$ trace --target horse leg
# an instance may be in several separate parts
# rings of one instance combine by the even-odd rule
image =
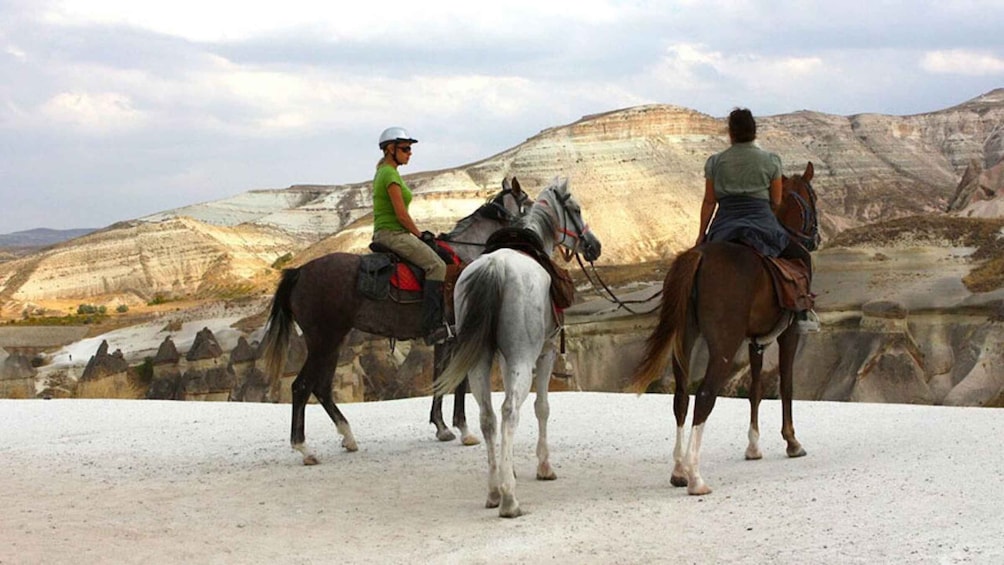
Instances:
[[[469,387],[467,378],[456,387],[454,394],[454,401],[453,424],[461,433],[461,443],[466,446],[473,446],[480,444],[480,439],[472,433],[470,431],[467,423],[465,407],[465,398]]]
[[[337,430],[342,437],[342,447],[351,453],[358,450],[357,444],[348,421],[340,411],[334,401],[332,391],[332,384],[338,357],[337,348],[331,356],[332,367],[323,373],[321,378],[317,380],[312,392],[336,426]]]
[[[676,424],[676,435],[673,453],[674,467],[671,477],[671,484],[676,487],[683,487],[688,485],[688,472],[684,458],[684,428],[689,406],[689,395],[687,391],[687,383],[683,370],[675,356],[672,359],[672,367],[674,378],[674,412]]]
[[[443,397],[440,395],[434,395],[430,415],[430,421],[436,428],[436,436],[439,441],[453,441],[456,437],[445,423],[442,414],[442,405]],[[448,350],[449,346],[442,344],[434,346],[434,382],[438,380],[450,356]]]
[[[688,495],[702,495],[710,493],[712,489],[704,482],[699,472],[700,449],[705,424],[715,404],[718,393],[730,372],[734,355],[742,340],[742,335],[721,335],[713,344],[712,339],[708,338],[709,360],[704,379],[695,398],[695,409],[691,433],[686,455],[686,465],[688,469]]]
[[[794,324],[778,338],[779,350],[779,363],[780,393],[782,401],[782,436],[787,444],[786,452],[789,457],[800,457],[806,455],[806,452],[796,438],[793,423],[792,408],[793,386],[793,363],[800,337]]]
[[[758,460],[762,458],[759,442],[760,435],[758,421],[758,411],[762,396],[761,372],[763,357],[762,350],[751,340],[749,344],[749,356],[751,380],[749,393],[750,411],[750,421],[748,433],[748,446],[745,452],[745,459],[750,460]]]
[[[492,352],[485,348],[481,357],[468,373],[468,379],[472,395],[479,406],[480,416],[480,427],[485,442],[488,465],[488,496],[485,504],[486,508],[495,508],[500,505],[501,499],[496,449],[496,440],[497,422],[492,403],[491,392],[491,369],[493,357]]]
[[[515,492],[514,457],[513,450],[514,436],[518,426],[521,407],[528,395],[532,378],[532,367],[530,363],[520,360],[509,364],[505,377],[505,397],[501,410],[501,438],[500,442],[501,462],[499,470],[501,501],[499,516],[510,518],[517,517],[522,514]]]
[[[537,480],[553,480],[557,478],[549,462],[549,452],[547,440],[547,424],[549,416],[548,389],[556,353],[553,348],[549,348],[537,360],[535,379],[536,383],[535,412],[538,423],[538,440],[536,450],[538,461],[536,476]]]
[[[313,366],[305,363],[298,374],[291,386],[292,408],[291,433],[291,447],[302,454],[304,465],[314,465],[318,463],[317,458],[305,444],[305,408],[313,387],[309,381],[316,378]]]

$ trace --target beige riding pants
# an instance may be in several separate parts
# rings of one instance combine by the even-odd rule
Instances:
[[[402,231],[378,230],[373,233],[373,241],[391,249],[399,255],[424,270],[427,281],[444,281],[446,272],[446,265],[439,255],[420,239],[409,232]]]

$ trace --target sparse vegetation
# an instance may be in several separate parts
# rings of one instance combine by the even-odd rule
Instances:
[[[159,292],[154,294],[153,298],[146,304],[149,306],[153,306],[165,304],[177,300],[174,298]]]
[[[119,304],[116,308],[116,312],[121,313],[125,313],[129,311],[129,309],[128,305],[124,304]]]
[[[272,265],[271,264],[272,269],[279,270],[281,269],[292,260],[294,254],[290,253],[286,253],[275,260]]]
[[[962,279],[969,291],[977,293],[992,291],[1004,286],[1004,220],[996,219],[964,218],[937,216],[917,216],[864,226],[842,232],[829,243],[827,247],[840,247],[910,245],[945,245],[976,248],[971,259],[983,262]]]

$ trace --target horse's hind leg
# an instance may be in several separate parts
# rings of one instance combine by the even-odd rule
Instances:
[[[480,427],[485,442],[488,465],[488,496],[486,502],[486,508],[495,508],[499,506],[501,501],[501,495],[496,448],[497,421],[492,403],[491,392],[491,368],[494,354],[486,348],[481,357],[468,373],[468,380],[472,394],[479,406],[480,416]]]
[[[786,452],[789,457],[800,457],[806,455],[806,452],[796,438],[793,423],[792,407],[793,387],[793,363],[800,337],[794,324],[778,338],[779,352],[779,364],[780,392],[782,403],[782,428],[781,433],[787,444]]]
[[[291,445],[293,449],[301,453],[304,465],[313,465],[318,463],[317,458],[305,444],[305,408],[313,387],[312,381],[317,378],[316,368],[306,362],[291,385],[292,409],[291,432]]]
[[[514,459],[514,437],[518,426],[521,406],[528,396],[532,377],[532,364],[524,361],[517,361],[509,364],[505,377],[505,396],[501,411],[501,438],[500,442],[501,460],[499,471],[501,499],[499,515],[506,518],[519,517],[522,513],[515,492]]]
[[[684,441],[684,428],[689,406],[689,395],[687,391],[688,382],[682,368],[674,355],[672,361],[672,367],[674,378],[674,397],[673,401],[676,426],[676,435],[673,454],[674,462],[674,467],[671,477],[671,485],[678,487],[688,486],[688,471],[685,460]]]
[[[334,401],[332,391],[332,384],[338,357],[338,348],[326,357],[329,364],[321,374],[321,378],[317,379],[312,392],[336,426],[336,428],[342,437],[342,447],[351,453],[358,450],[357,444],[348,421],[338,408]]]
[[[549,451],[547,439],[547,426],[549,415],[548,391],[549,383],[555,357],[554,348],[550,348],[538,358],[535,377],[536,391],[535,404],[534,402],[535,413],[538,423],[538,440],[536,450],[538,463],[536,476],[538,480],[553,480],[557,478],[549,462]]]
[[[750,410],[750,421],[748,433],[748,446],[745,452],[745,459],[750,460],[758,460],[762,458],[762,453],[759,447],[759,438],[758,411],[762,396],[761,370],[763,357],[761,349],[750,340],[749,351],[750,373],[751,377],[749,394]]]
[[[710,493],[711,489],[703,480],[699,472],[700,450],[704,426],[715,404],[718,393],[731,371],[732,362],[736,352],[743,339],[742,335],[733,335],[725,332],[711,340],[705,332],[708,343],[709,359],[704,379],[698,390],[695,400],[695,408],[691,433],[687,448],[686,463],[689,472],[688,479],[688,495],[702,495]]]

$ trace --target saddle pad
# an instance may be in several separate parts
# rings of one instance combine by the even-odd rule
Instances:
[[[390,285],[401,290],[422,292],[423,287],[424,273],[416,272],[416,268],[409,264],[403,261],[399,261],[390,279]]]

